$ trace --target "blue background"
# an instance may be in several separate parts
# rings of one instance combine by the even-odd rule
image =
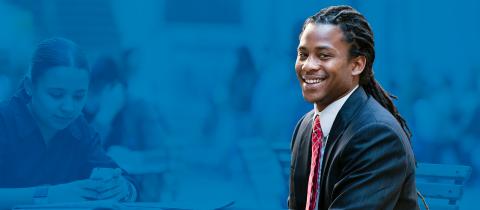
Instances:
[[[119,0],[1,0],[0,5],[0,101],[10,97],[27,71],[31,54],[35,46],[40,40],[54,36],[61,36],[73,40],[86,50],[93,66],[107,57],[113,61],[117,72],[128,85],[124,89],[129,101],[141,101],[141,109],[134,104],[123,111],[127,113],[125,128],[140,124],[143,136],[135,135],[121,143],[122,147],[106,148],[120,165],[137,173],[145,186],[142,190],[142,201],[195,202],[235,200],[238,206],[286,207],[287,181],[272,149],[272,145],[289,145],[291,134],[296,121],[313,106],[304,102],[294,72],[294,65],[299,32],[304,19],[322,8],[334,4],[350,4],[366,16],[374,30],[377,56],[374,67],[376,77],[387,90],[399,97],[397,105],[413,131],[413,146],[418,162],[471,165],[474,169],[461,202],[461,209],[473,209],[480,190],[480,127],[474,122],[480,118],[480,65],[477,58],[480,45],[480,2],[473,0],[443,1],[394,1],[234,0],[143,0],[139,1]],[[124,107],[127,103],[110,94],[111,107]],[[127,50],[132,52],[127,58],[123,56]]]

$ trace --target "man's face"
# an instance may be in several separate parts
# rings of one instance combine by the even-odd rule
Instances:
[[[354,59],[350,59],[349,53],[350,45],[344,39],[343,32],[338,26],[327,24],[314,24],[312,23],[307,25],[300,38],[296,63],[295,66],[296,73],[302,89],[302,94],[306,101],[316,104],[319,111],[321,111],[331,103],[345,95],[358,84],[358,64]]]

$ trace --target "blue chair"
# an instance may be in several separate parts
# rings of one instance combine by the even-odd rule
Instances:
[[[279,143],[274,143],[270,145],[272,149],[276,155],[282,171],[282,175],[283,177],[288,186],[288,183],[290,173],[291,155],[290,146],[289,144]]]
[[[416,181],[419,198],[419,204],[422,209],[429,210],[458,210],[459,208],[458,202],[461,198],[463,194],[463,189],[466,182],[470,176],[473,169],[469,166],[457,165],[432,164],[428,163],[418,163],[416,171]]]

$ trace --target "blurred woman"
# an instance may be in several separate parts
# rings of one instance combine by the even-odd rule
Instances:
[[[90,200],[98,200],[133,201],[136,197],[136,189],[130,180],[104,152],[101,147],[99,136],[87,123],[81,113],[84,106],[90,80],[90,71],[86,57],[76,44],[69,40],[61,38],[52,38],[41,42],[34,53],[32,59],[30,73],[25,79],[21,88],[11,99],[0,104],[0,208],[10,208],[15,205],[26,204],[68,202],[76,202]]]

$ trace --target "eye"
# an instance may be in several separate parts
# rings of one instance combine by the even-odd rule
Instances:
[[[321,54],[318,54],[318,57],[323,60],[326,60],[332,57],[331,55],[323,53],[319,53]]]
[[[61,99],[63,96],[63,94],[58,92],[49,92],[49,94],[52,98],[57,99]]]
[[[304,52],[299,51],[298,54],[298,58],[301,60],[305,60],[308,56],[308,54]]]
[[[74,94],[74,99],[78,101],[80,101],[84,99],[85,95],[86,94],[76,94],[75,96]]]

